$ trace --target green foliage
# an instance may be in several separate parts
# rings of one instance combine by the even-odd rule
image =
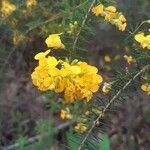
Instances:
[[[69,148],[69,149],[74,150],[76,150],[78,146],[78,145],[80,142],[80,138],[79,138],[71,132],[67,132],[66,137],[67,135],[67,140]]]
[[[29,139],[26,137],[19,136],[17,142],[16,140],[18,147],[17,145],[17,150],[42,150],[40,149],[48,150],[52,148],[53,144],[53,137],[55,130],[52,126],[52,122],[50,120],[46,121],[48,120],[42,120],[38,122],[36,129],[37,131],[37,135],[34,137],[29,138]]]
[[[107,134],[103,134],[101,140],[99,144],[99,150],[110,150],[110,143],[109,138]]]

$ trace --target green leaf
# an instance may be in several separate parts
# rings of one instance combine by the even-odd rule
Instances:
[[[67,139],[69,147],[71,150],[76,150],[79,145],[80,141],[80,139],[79,138],[75,136],[76,135],[71,132],[67,132],[66,136],[67,134]]]
[[[99,147],[98,145],[99,150],[110,150],[110,141],[108,135],[109,134],[103,134],[103,135],[99,144]]]

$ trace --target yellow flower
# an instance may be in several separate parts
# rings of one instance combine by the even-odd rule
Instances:
[[[16,10],[16,6],[8,1],[9,0],[2,0],[1,3],[2,3],[1,6],[2,4],[1,9],[2,16],[7,16],[11,14],[12,12]]]
[[[150,95],[150,84],[143,84],[141,87],[141,89],[149,95]]]
[[[41,52],[35,55],[34,59],[37,60],[39,60],[46,57],[50,52],[50,50],[48,50],[44,52]]]
[[[87,127],[84,123],[79,123],[75,126],[75,130],[78,132],[82,133],[86,131],[87,131],[88,128]]]
[[[26,4],[28,8],[34,6],[38,5],[37,4],[37,0],[27,0]]]
[[[89,72],[90,73],[96,74],[98,71],[98,69],[96,67],[89,65],[85,62],[83,62],[79,61],[77,64],[81,69],[81,73],[84,74]]]
[[[111,84],[105,82],[102,88],[103,93],[107,94],[110,90],[111,88]]]
[[[114,13],[116,12],[116,8],[113,6],[107,6],[109,7],[105,7],[105,11],[111,12]]]
[[[131,56],[124,55],[125,60],[129,63],[127,64],[132,64],[130,63],[135,62],[135,59]]]
[[[104,6],[102,4],[98,4],[100,5],[93,7],[91,11],[97,16],[100,15],[103,11]]]
[[[69,108],[64,109],[66,110],[62,109],[61,111],[60,116],[62,119],[72,119],[72,116],[69,110]]]
[[[96,16],[101,15],[103,18],[104,16],[105,21],[107,21],[111,23],[111,24],[116,26],[118,27],[120,31],[124,31],[127,25],[126,20],[126,18],[122,14],[121,12],[117,12],[117,9],[113,6],[104,7],[103,5],[99,5],[97,6],[93,8],[92,7],[92,11]]]
[[[126,22],[126,17],[125,19],[124,15],[121,14],[119,17],[119,21],[124,22],[122,23]]]
[[[77,60],[75,60],[70,63],[66,60],[67,61],[60,60],[58,61],[55,57],[51,56],[46,56],[49,54],[50,50],[48,50],[44,52],[41,52],[35,55],[35,59],[39,61],[39,65],[36,67],[31,75],[32,81],[35,86],[37,86],[39,90],[44,91],[52,90],[56,92],[57,93],[62,93],[64,96],[64,102],[68,103],[72,103],[76,100],[86,100],[87,102],[92,99],[93,93],[97,92],[102,81],[103,80],[101,76],[97,74],[98,70],[96,67],[89,65],[88,64],[84,62],[80,62]]]
[[[77,75],[80,73],[81,73],[81,68],[79,66],[73,65],[68,64],[70,63],[65,62],[64,61],[63,66],[61,70],[61,76],[66,77],[66,76]]]
[[[111,60],[110,56],[106,55],[104,58],[105,62],[110,62]]]
[[[124,31],[127,25],[126,21],[125,23],[123,23],[118,21],[117,25],[120,31]]]
[[[52,34],[50,35],[49,35],[47,39],[45,41],[47,45],[49,48],[53,48],[58,49],[63,47],[63,45],[61,41],[60,36],[62,34]]]
[[[144,33],[143,32],[141,33],[136,34],[134,38],[135,38],[135,40],[141,44],[142,48],[146,48],[146,46],[149,50],[150,48],[150,35],[144,36]]]
[[[126,20],[127,19],[123,16],[125,15],[123,15],[120,13],[119,12],[119,17],[115,23],[115,24],[119,29],[120,31],[124,31],[127,25]]]
[[[111,22],[113,19],[114,18],[116,17],[117,13],[109,12],[107,12],[105,16],[105,20]]]
[[[47,63],[48,67],[52,68],[57,66],[58,62],[56,58],[51,56],[48,56],[47,61]]]

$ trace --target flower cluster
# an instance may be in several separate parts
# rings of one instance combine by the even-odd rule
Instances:
[[[96,67],[89,65],[85,62],[74,60],[70,64],[68,60],[62,61],[64,60],[57,60],[55,57],[47,55],[50,53],[50,50],[46,50],[48,51],[37,53],[39,54],[35,55],[35,59],[39,61],[38,65],[34,70],[31,76],[32,78],[33,84],[38,87],[38,89],[42,91],[46,91],[51,90],[57,93],[60,93],[64,95],[64,99],[66,103],[70,103],[74,101],[75,100],[85,100],[88,102],[92,97],[94,92],[95,93],[99,88],[99,86],[102,81],[102,77],[101,76],[96,73],[98,73],[98,69]],[[56,48],[61,47],[62,44],[60,39],[57,34],[53,35],[50,35],[46,41],[47,45],[50,47],[54,47]]]
[[[150,34],[146,36],[145,37],[143,32],[136,34],[134,38],[135,38],[136,41],[140,43],[141,47],[144,48],[150,49]]]
[[[102,4],[100,4],[92,8],[92,12],[97,16],[101,16],[104,17],[105,20],[109,22],[113,25],[114,25],[120,29],[118,30],[124,31],[127,25],[126,20],[126,19],[122,13],[117,11],[115,7],[113,6],[104,7]]]
[[[64,47],[64,45],[62,43],[60,36],[62,34],[50,34],[46,40],[45,39],[45,43],[46,43],[48,48],[52,48],[59,49]]]

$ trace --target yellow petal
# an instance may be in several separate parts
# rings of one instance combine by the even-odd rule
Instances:
[[[56,67],[56,66],[58,63],[57,59],[55,57],[49,56],[47,59],[47,65],[50,67]]]
[[[101,3],[100,5],[93,7],[91,11],[97,16],[101,14],[103,11],[103,7],[104,7]]]
[[[134,37],[137,42],[141,42],[145,39],[143,31],[142,33],[136,34],[135,37]]]
[[[48,47],[56,48],[57,49],[62,48],[62,44],[63,45],[60,38],[60,34],[52,34],[47,37],[49,38],[46,38],[45,43],[46,43]]]
[[[34,59],[37,60],[41,59],[42,58],[43,58],[50,53],[50,50],[48,50],[44,52],[41,52],[35,55]]]
[[[116,8],[113,6],[109,6],[105,8],[105,10],[111,12],[115,13],[116,12]]]

